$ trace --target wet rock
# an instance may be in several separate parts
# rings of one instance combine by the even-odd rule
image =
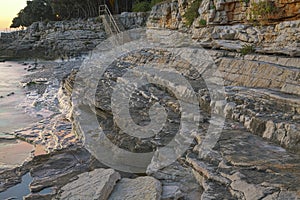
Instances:
[[[82,149],[75,150],[66,150],[62,152],[52,153],[49,155],[40,156],[34,159],[32,163],[29,165],[31,173],[33,180],[31,184],[30,183],[30,188],[32,192],[38,192],[45,188],[51,187],[55,186],[55,187],[59,188],[73,180],[75,180],[77,175],[83,172],[88,171],[93,167],[97,166],[97,161],[94,166],[93,164],[95,161],[93,157],[86,150]]]

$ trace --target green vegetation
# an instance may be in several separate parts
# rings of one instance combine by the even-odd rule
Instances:
[[[152,1],[146,0],[138,0],[134,2],[133,7],[133,11],[136,12],[147,12],[151,10],[153,6],[154,6],[159,3],[164,2],[164,0],[150,0]]]
[[[66,20],[74,18],[76,19],[80,18],[84,19],[99,16],[99,6],[106,2],[112,13],[118,13],[126,11],[131,11],[134,0],[27,0],[27,4],[18,14],[13,20],[11,26],[13,28],[30,26],[33,22],[42,21]],[[142,0],[145,2],[151,2],[151,0]]]
[[[207,21],[205,19],[201,19],[200,18],[199,23],[201,26],[206,26],[207,25]]]
[[[47,19],[50,20],[54,20],[55,18],[54,14],[53,14],[51,5],[49,0],[34,0],[32,1],[27,1],[27,6],[18,13],[18,16],[13,19],[12,23],[11,28],[16,28],[22,26],[28,26],[32,24],[33,22]]]
[[[268,20],[268,18],[272,15],[274,15],[278,13],[279,11],[279,7],[278,9],[273,1],[265,0],[264,1],[260,1],[257,3],[255,2],[251,3],[250,17],[252,21],[256,21],[261,20],[261,22]]]
[[[142,2],[138,2],[134,3],[133,8],[133,12],[146,12],[151,10],[151,7],[150,2],[146,1],[140,1]]]
[[[162,2],[169,2],[165,0],[151,0],[151,5],[150,3],[151,7],[152,7]],[[171,2],[171,1],[170,0],[170,2]]]
[[[16,28],[22,26],[28,26],[37,21],[45,21],[62,20],[74,18],[82,18],[95,17],[99,15],[99,8],[100,2],[97,0],[32,0],[27,2],[26,7],[19,12],[17,16],[13,19],[12,23],[11,28]]]
[[[12,21],[11,28],[16,28],[21,26],[26,27],[30,25],[34,22],[41,21],[45,21],[66,20],[74,18],[76,19],[80,18],[84,19],[99,16],[99,6],[105,2],[111,10],[112,13],[119,13],[125,11],[131,11],[132,8],[136,12],[145,12],[150,11],[153,6],[157,4],[166,1],[164,0],[102,0],[104,1],[96,0],[28,0],[26,6],[18,14]]]
[[[183,17],[185,18],[186,22],[185,21],[186,26],[190,27],[193,23],[195,19],[199,16],[198,10],[200,6],[200,4],[202,0],[197,0],[193,1],[191,5],[188,8],[186,12]]]
[[[213,4],[211,4],[210,9],[211,10],[215,10],[216,8],[217,7]]]
[[[243,45],[242,50],[241,48],[240,52],[242,55],[246,55],[252,53],[256,52],[255,51],[255,47],[253,45],[247,44],[245,45]]]

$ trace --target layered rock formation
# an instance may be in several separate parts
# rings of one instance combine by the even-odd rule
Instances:
[[[151,138],[139,140],[121,131],[112,118],[113,113],[110,100],[113,92],[113,87],[120,83],[120,79],[125,73],[128,66],[132,71],[140,65],[159,63],[158,67],[173,67],[180,71],[198,92],[199,102],[202,118],[199,123],[202,131],[191,134],[196,139],[180,159],[166,167],[157,170],[157,165],[168,162],[168,158],[156,154],[148,168],[147,174],[156,178],[162,183],[162,199],[265,199],[283,199],[287,198],[295,199],[299,198],[298,176],[299,172],[299,101],[298,95],[299,83],[294,84],[295,88],[289,91],[282,88],[299,71],[297,58],[291,58],[257,55],[240,56],[240,54],[225,51],[205,50],[216,62],[215,69],[219,71],[226,85],[225,100],[213,102],[211,94],[205,88],[205,83],[197,79],[197,74],[189,63],[182,62],[171,52],[160,50],[142,48],[123,55],[108,66],[98,84],[95,103],[96,109],[90,113],[97,116],[98,121],[109,140],[119,147],[135,153],[152,151],[158,146],[162,149],[174,135],[168,129],[173,130],[181,118],[177,116],[180,105],[176,100],[176,96],[161,88],[153,86],[141,87],[132,94],[131,115],[136,124],[144,124],[148,119],[146,106],[149,102],[159,99],[168,113],[168,120],[172,125],[166,124],[164,131]],[[203,153],[203,141],[211,119],[212,113],[227,117],[223,130],[212,151]],[[171,31],[147,30],[147,38],[151,41],[161,42],[160,49],[164,45],[174,43],[173,33],[178,40],[178,35]],[[93,96],[90,96],[94,82],[92,76],[85,82],[81,73],[77,83],[82,87],[81,91],[87,104],[93,103]],[[78,121],[78,116],[85,116],[88,108],[83,108],[74,112],[75,126],[79,134],[83,134],[83,125]],[[75,79],[74,72],[65,82],[64,90],[66,94],[72,94]],[[208,65],[202,63],[197,69],[200,70]],[[87,71],[94,74],[93,70],[98,70],[91,67]],[[195,44],[191,42],[191,48],[195,48]],[[175,147],[180,149],[180,143]],[[160,77],[162,73],[154,75]],[[176,87],[183,88],[182,84]],[[136,73],[148,74],[136,71]],[[298,81],[297,78],[291,81]],[[92,130],[89,134],[94,134]]]
[[[263,21],[259,17],[266,17],[266,22],[262,25],[253,25],[253,21],[248,18],[254,10],[259,8],[252,8],[255,3],[254,1],[247,2],[241,1],[232,1],[228,2],[220,1],[202,1],[199,6],[198,17],[194,18],[192,26],[189,29],[185,24],[185,20],[184,16],[192,1],[176,1],[160,4],[154,7],[150,15],[147,26],[150,28],[162,28],[173,29],[191,32],[193,38],[201,42],[204,47],[219,49],[224,49],[234,51],[240,51],[246,45],[251,45],[254,51],[261,53],[273,54],[281,54],[293,56],[299,56],[299,10],[300,2],[296,1],[275,1],[275,5],[267,5],[269,6],[260,5],[261,12],[258,18],[258,22]],[[267,9],[274,9],[280,10],[275,12],[276,16],[272,16],[267,13]],[[265,2],[273,2],[269,1],[262,1]]]
[[[102,41],[108,37],[106,33],[100,17],[83,20],[80,19],[76,20],[51,22],[36,22],[29,26],[25,31],[15,33],[9,33],[0,38],[0,57],[27,58],[25,59],[31,58],[54,59],[67,59],[71,57],[75,57],[86,54],[97,46]],[[145,26],[148,15],[147,13],[123,13],[115,17],[115,19],[120,21],[122,26],[126,29],[130,29]]]
[[[298,1],[275,2],[276,6],[281,7],[283,13],[277,16],[268,15],[263,26],[251,26],[247,18],[253,2],[234,1],[230,2],[203,0],[199,9],[200,15],[194,22],[191,28],[185,26],[183,16],[191,1],[173,1],[160,4],[153,8],[148,24],[149,29],[145,32],[139,30],[125,39],[137,40],[142,32],[142,42],[133,45],[134,41],[127,43],[123,41],[116,47],[107,41],[97,48],[84,63],[73,63],[75,67],[58,64],[51,68],[38,68],[39,76],[53,74],[62,82],[59,89],[56,79],[49,79],[46,88],[52,88],[40,91],[45,95],[35,100],[37,107],[52,110],[49,120],[42,121],[38,126],[16,132],[17,136],[34,144],[42,145],[50,154],[37,157],[17,169],[1,172],[0,177],[1,184],[0,190],[4,190],[20,181],[22,176],[30,170],[33,180],[30,185],[31,193],[25,199],[93,198],[98,199],[178,199],[247,199],[300,199],[299,165],[300,157],[300,92],[299,39]],[[139,126],[145,128],[154,121],[156,126],[151,126],[150,136],[145,138],[133,135]],[[153,83],[134,88],[130,77],[145,77]],[[128,107],[124,106],[125,100],[118,103],[119,98],[113,98],[116,86],[122,93],[120,99],[130,96]],[[199,106],[200,115],[192,109],[187,112],[183,109],[185,103],[192,103]],[[136,155],[143,155],[141,159],[117,155],[123,150]],[[112,148],[101,151],[105,140],[113,144]],[[120,171],[135,172],[144,167],[144,163],[148,164],[144,173],[124,173]],[[174,71],[178,72],[186,80],[178,83]],[[185,34],[167,30],[155,30],[159,28],[177,29]],[[129,108],[129,116],[121,112],[123,107]],[[129,126],[128,118],[132,119],[135,126]],[[198,23],[202,19],[207,21],[205,26]],[[212,146],[205,147],[207,137]],[[148,161],[145,153],[150,153],[152,157]],[[199,123],[196,129],[192,128],[195,121]],[[104,159],[111,161],[118,161],[116,166]],[[43,189],[51,189],[47,194],[43,194]],[[252,46],[245,53],[246,45]],[[56,108],[59,101],[62,110]],[[185,86],[186,81],[190,84],[191,88]],[[105,135],[100,134],[99,125]],[[84,138],[85,146],[80,145]],[[173,81],[164,81],[170,77]],[[174,152],[181,153],[174,157]],[[218,130],[216,124],[222,127]],[[134,128],[128,132],[128,127]],[[289,19],[295,21],[283,21]]]
[[[19,39],[11,43],[9,47],[1,52],[1,54],[5,54],[6,56],[26,58],[44,58],[48,59],[59,58],[67,58],[70,56],[76,56],[82,53],[87,52],[95,47],[101,41],[105,40],[105,35],[101,21],[96,18],[95,19],[85,20],[78,20],[58,22],[36,22],[34,23],[26,29],[24,36],[19,37]]]

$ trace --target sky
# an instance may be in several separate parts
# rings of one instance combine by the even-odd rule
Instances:
[[[16,16],[17,16],[18,12],[26,6],[26,1],[28,0],[0,0],[0,30],[4,30],[10,26],[13,18]]]

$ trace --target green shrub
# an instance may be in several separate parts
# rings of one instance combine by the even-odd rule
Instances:
[[[206,20],[205,19],[201,19],[200,18],[199,23],[201,26],[206,26],[207,24]]]
[[[199,16],[198,10],[201,2],[203,0],[196,0],[187,8],[186,12],[183,17],[185,18],[186,22],[185,21],[186,26],[190,27],[193,23],[195,19]]]
[[[150,6],[152,7],[160,3],[166,1],[164,0],[151,0]]]
[[[167,0],[150,0],[152,1],[146,0],[141,0],[139,1],[135,1],[135,3],[133,5],[133,11],[136,12],[146,12],[150,11],[152,7],[162,2],[168,2],[169,0],[165,1]]]
[[[138,2],[134,3],[133,8],[133,12],[147,12],[151,10],[151,6],[149,2],[147,1],[140,1],[142,2]]]
[[[278,9],[273,1],[265,0],[263,1],[259,1],[258,3],[254,2],[251,5],[251,11],[250,9],[251,15],[251,19],[254,20],[258,20],[260,19],[264,21],[269,19],[268,18],[272,15],[276,14],[280,10]]]
[[[240,52],[242,55],[246,55],[252,53],[256,52],[255,51],[255,49],[254,45],[245,44],[247,45],[243,45],[242,50],[241,48]]]

